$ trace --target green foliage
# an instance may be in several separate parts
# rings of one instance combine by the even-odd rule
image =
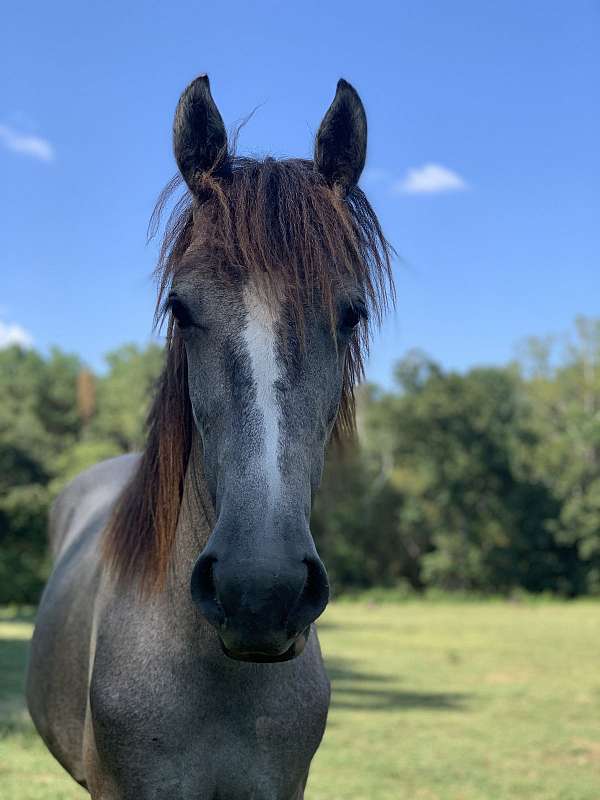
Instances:
[[[144,351],[134,345],[126,345],[108,354],[106,358],[109,368],[107,375],[98,383],[97,394],[98,410],[91,423],[91,434],[100,441],[110,442],[122,452],[140,449],[144,442],[144,426],[146,411],[153,393],[154,387],[162,366],[162,350],[159,346],[151,344]]]
[[[577,318],[574,340],[543,342],[533,339],[528,342],[524,370],[528,377],[528,388],[533,410],[532,422],[535,438],[533,446],[522,453],[523,464],[535,478],[546,486],[558,503],[558,512],[546,525],[556,540],[574,552],[574,557],[580,566],[580,591],[600,593],[600,320]]]
[[[600,593],[600,321],[577,321],[575,340],[567,343],[559,355],[546,341],[529,341],[522,363],[503,368],[480,368],[461,374],[446,371],[419,352],[410,353],[396,368],[396,390],[385,393],[368,386],[361,396],[359,419],[361,446],[348,462],[330,461],[324,483],[325,489],[315,509],[315,535],[338,588],[401,585],[408,581],[415,589],[438,588],[443,590],[512,593],[518,590],[564,594]]]
[[[445,591],[483,593],[551,592],[559,595],[600,594],[600,321],[578,319],[573,340],[529,340],[518,363],[503,367],[473,369],[463,374],[447,371],[420,352],[409,353],[397,366],[392,392],[365,385],[359,395],[359,445],[329,455],[321,491],[316,500],[312,523],[314,536],[337,593],[380,587],[404,596],[408,591]],[[46,576],[45,529],[48,506],[66,482],[93,463],[143,446],[145,416],[162,363],[162,350],[155,344],[143,349],[128,344],[107,356],[107,373],[93,377],[76,358],[55,350],[47,357],[14,346],[0,352],[0,602],[35,602]]]
[[[41,591],[48,570],[46,540],[46,520],[49,507],[49,492],[45,486],[38,484],[29,484],[15,487],[0,496],[0,602],[28,603],[36,599]]]
[[[0,352],[0,602],[29,602],[39,594],[47,573],[45,537],[46,518],[50,501],[50,482],[54,476],[56,455],[73,444],[80,431],[75,404],[75,383],[79,365],[78,359],[53,351],[46,360],[34,352],[12,347]]]
[[[0,351],[0,602],[28,603],[37,601],[49,569],[46,544],[46,520],[51,501],[67,482],[82,470],[101,460],[140,446],[143,440],[143,425],[149,398],[161,364],[161,349],[152,345],[143,351],[133,346],[122,348],[107,357],[109,369],[106,375],[96,378],[97,394],[95,412],[89,421],[82,417],[78,403],[78,380],[83,368],[78,358],[53,350],[46,359],[37,353],[14,346]]]

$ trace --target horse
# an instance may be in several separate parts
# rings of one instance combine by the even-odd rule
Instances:
[[[166,322],[165,363],[148,412],[145,449],[94,465],[72,481],[55,500],[49,516],[49,537],[54,566],[39,605],[25,686],[31,718],[50,752],[95,800],[296,800],[303,798],[310,764],[324,734],[331,693],[314,624],[329,600],[328,578],[310,533],[311,503],[319,484],[328,442],[345,438],[354,428],[354,386],[361,376],[371,328],[392,299],[391,250],[372,208],[358,183],[366,158],[367,126],[364,108],[355,88],[342,79],[316,135],[313,160],[238,157],[204,74],[193,81],[180,96],[173,123],[173,147],[179,174],[165,189],[155,209],[154,224],[179,184],[185,191],[168,218],[157,267],[158,297],[155,322]]]

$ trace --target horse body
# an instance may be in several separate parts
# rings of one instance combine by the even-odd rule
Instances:
[[[198,535],[210,536],[209,522],[198,518],[188,490],[184,494],[171,582],[163,593],[142,604],[134,591],[117,591],[101,568],[99,540],[113,505],[139,461],[134,455],[103,462],[80,476],[59,496],[53,512],[52,539],[62,539],[54,570],[43,597],[31,651],[28,685],[29,710],[50,751],[75,778],[101,800],[160,798],[208,800],[224,797],[233,800],[301,799],[309,765],[323,735],[329,702],[329,684],[321,657],[316,631],[312,631],[303,653],[294,660],[266,665],[235,661],[225,656],[210,625],[200,616],[188,598],[189,571],[198,550]]]
[[[176,206],[167,226],[158,271],[160,282],[158,313],[169,317],[165,364],[150,411],[145,451],[99,464],[76,478],[58,498],[50,515],[50,543],[56,563],[40,604],[28,671],[27,696],[32,718],[51,752],[96,800],[302,800],[310,763],[323,735],[329,702],[329,686],[314,625],[330,597],[327,577],[310,532],[311,504],[321,478],[325,449],[331,437],[353,427],[353,385],[361,375],[370,311],[379,318],[391,280],[389,248],[372,208],[357,184],[366,157],[366,116],[357,92],[343,80],[318,132],[314,160],[240,159],[228,153],[226,131],[204,75],[183,91],[174,119],[174,153],[189,192]]]

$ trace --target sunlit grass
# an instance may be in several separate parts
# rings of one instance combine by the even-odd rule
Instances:
[[[379,604],[365,601],[332,604],[324,616],[320,634],[333,684],[333,703],[324,742],[313,764],[306,800],[598,800],[600,796],[600,605],[592,603],[420,603]],[[50,757],[34,733],[24,711],[21,696],[22,675],[31,623],[26,619],[0,615],[0,799],[9,800],[72,800],[86,796]]]
[[[0,800],[72,800],[88,797],[48,753],[34,730],[24,705],[23,694],[23,682],[28,643],[32,630],[31,613],[20,613],[3,609],[0,617]]]

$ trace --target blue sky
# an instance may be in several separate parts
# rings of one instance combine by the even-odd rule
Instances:
[[[576,314],[600,315],[600,4],[591,0],[486,3],[465,1],[242,3],[162,2],[46,3],[6,4],[0,31],[0,342],[28,337],[43,351],[53,344],[80,354],[94,368],[102,364],[102,354],[126,341],[149,340],[155,291],[150,278],[157,244],[145,245],[146,226],[157,194],[175,170],[170,141],[172,116],[180,92],[195,75],[208,71],[216,100],[229,126],[260,105],[240,139],[241,152],[309,157],[314,134],[342,75],[357,86],[367,109],[370,136],[367,168],[363,183],[399,256],[395,266],[398,308],[375,340],[368,377],[387,384],[393,364],[408,348],[420,347],[450,368],[507,361],[522,337],[566,330]]]

